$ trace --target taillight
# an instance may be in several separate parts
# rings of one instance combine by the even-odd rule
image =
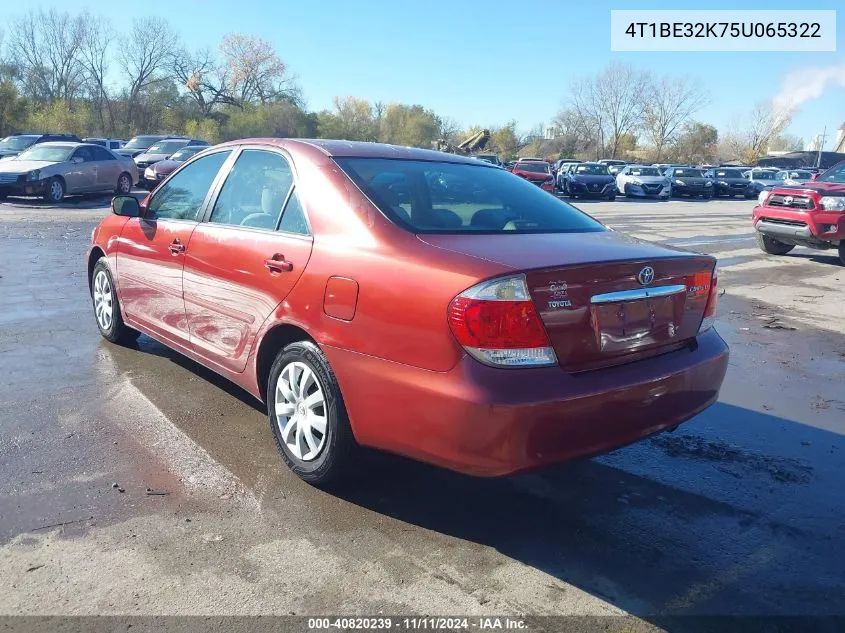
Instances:
[[[472,287],[457,296],[449,305],[447,317],[449,325],[456,339],[470,355],[484,364],[501,367],[547,366],[556,364],[557,360],[541,321],[528,292],[524,275],[516,275],[483,282]]]
[[[715,316],[718,293],[718,272],[714,269],[711,280],[709,293],[702,321],[699,329],[699,333],[702,333],[713,327],[715,320]]]

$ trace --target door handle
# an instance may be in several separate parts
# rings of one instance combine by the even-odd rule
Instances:
[[[176,255],[185,252],[186,248],[184,244],[177,238],[170,244],[168,248],[172,255]]]
[[[293,270],[293,263],[285,260],[284,255],[280,254],[276,254],[271,258],[264,260],[264,265],[271,273],[276,272],[289,272]]]

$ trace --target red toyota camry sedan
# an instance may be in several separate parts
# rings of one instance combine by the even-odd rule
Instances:
[[[482,161],[432,151],[375,144],[325,140],[251,139],[213,146],[187,161],[142,201],[122,195],[113,200],[113,213],[94,230],[87,266],[96,324],[109,342],[132,341],[142,332],[225,376],[265,402],[278,450],[291,469],[308,483],[325,484],[351,466],[358,445],[380,448],[477,476],[504,475],[617,448],[685,421],[715,402],[727,367],[728,349],[713,327],[717,283],[714,258],[629,239],[521,178]]]

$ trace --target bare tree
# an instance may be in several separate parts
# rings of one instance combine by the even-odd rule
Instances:
[[[14,52],[24,80],[24,89],[29,96],[46,100],[62,99],[69,102],[78,94],[84,79],[84,70],[80,58],[80,51],[85,34],[90,25],[81,14],[73,18],[70,13],[51,10],[31,11],[13,21],[11,27],[11,47]]]
[[[188,92],[190,96],[196,103],[203,117],[211,117],[217,105],[232,102],[226,92],[226,83],[225,76],[221,78],[217,64],[212,52],[206,48],[192,54],[185,49],[181,48],[174,51],[171,58],[171,66],[174,77]]]
[[[288,75],[286,66],[270,42],[257,37],[236,33],[225,35],[219,49],[222,58],[219,71],[225,82],[228,95],[235,104],[262,103],[278,99],[294,100],[298,98],[298,91]]]
[[[142,93],[154,83],[162,79],[170,69],[170,65],[176,45],[176,35],[165,19],[154,17],[149,17],[134,21],[130,32],[122,48],[119,63],[127,79],[127,118],[130,123],[134,122],[134,117]]]
[[[84,31],[80,49],[80,58],[84,71],[85,78],[92,101],[96,106],[101,132],[115,129],[115,119],[106,84],[106,78],[109,68],[108,63],[113,34],[110,23],[103,19],[94,19],[84,13],[88,26]]]
[[[756,105],[746,118],[738,123],[725,139],[725,150],[732,154],[732,158],[738,158],[749,163],[753,163],[766,154],[773,141],[779,137],[788,126],[791,121],[791,111],[781,108],[770,102],[761,102]]]
[[[698,82],[685,77],[676,78],[665,77],[648,83],[643,102],[643,120],[645,130],[655,150],[655,160],[660,163],[665,149],[675,140],[694,113],[707,104],[709,97]]]

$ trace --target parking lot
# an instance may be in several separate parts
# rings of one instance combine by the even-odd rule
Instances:
[[[634,614],[655,623],[664,615],[822,615],[843,613],[845,482],[845,336],[844,271],[835,254],[801,249],[776,259],[758,250],[749,221],[753,201],[576,202],[581,208],[617,230],[645,239],[712,254],[720,260],[719,331],[731,346],[731,363],[719,403],[677,430],[592,460],[568,464],[541,473],[499,480],[471,479],[388,455],[369,455],[358,479],[331,494],[309,487],[288,471],[276,452],[262,407],[245,393],[145,336],[134,350],[102,341],[92,316],[83,260],[93,226],[108,211],[106,196],[48,206],[19,200],[0,203],[0,451],[0,603],[6,613],[41,614],[580,614]]]

